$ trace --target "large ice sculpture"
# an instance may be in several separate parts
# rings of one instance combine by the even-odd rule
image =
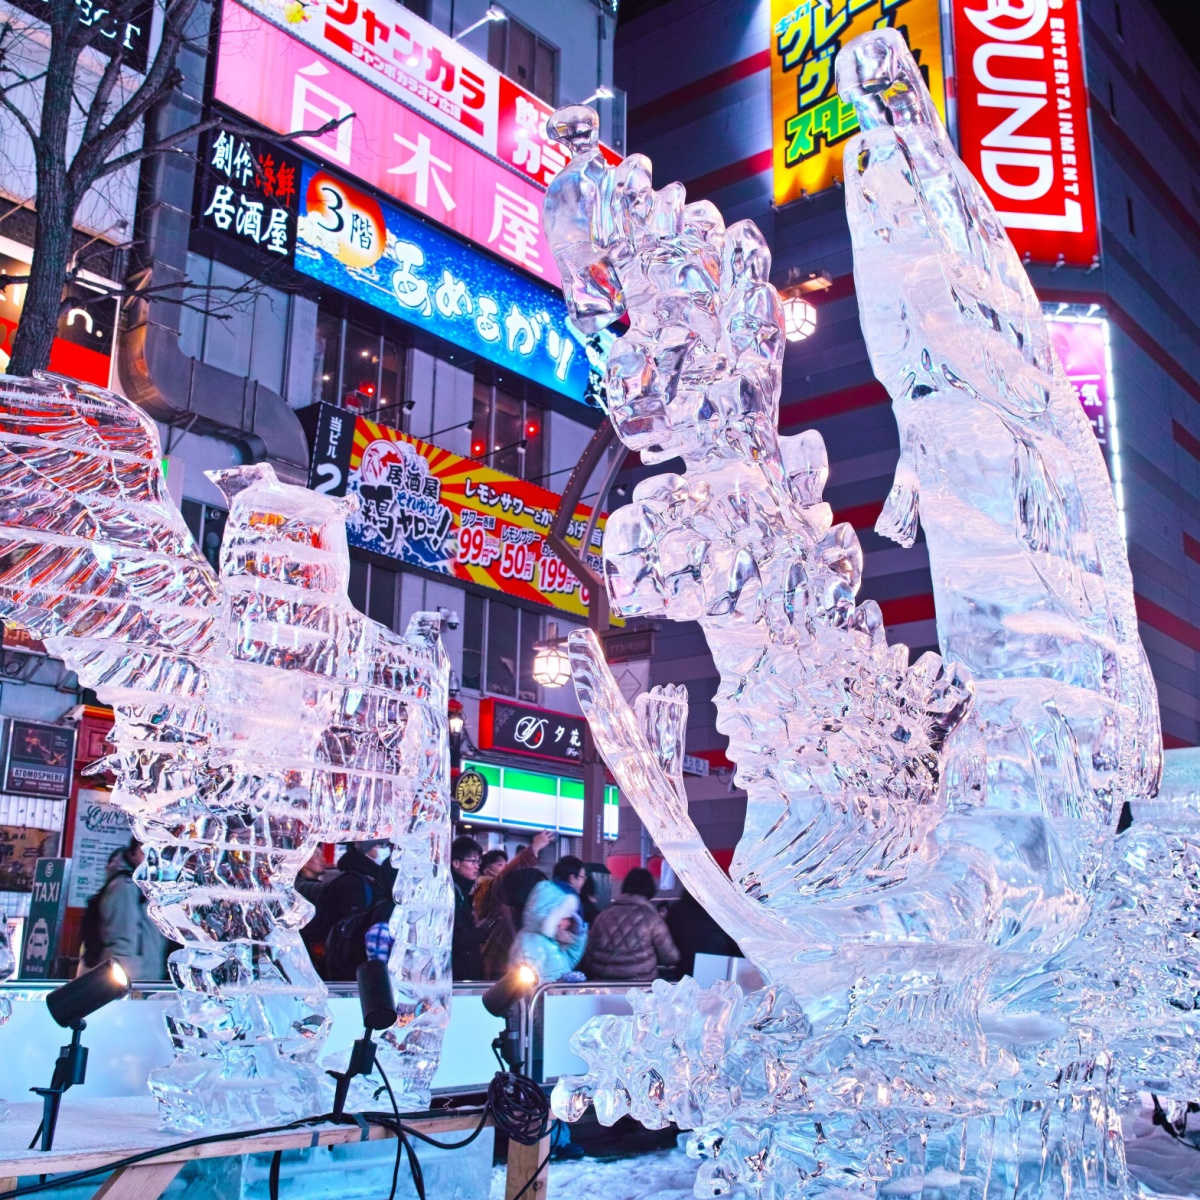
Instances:
[[[1084,416],[1054,357],[1035,296],[994,212],[954,153],[901,36],[883,29],[854,40],[838,56],[839,86],[864,130],[847,146],[845,180],[863,324],[874,368],[894,398],[903,452],[879,529],[909,546],[922,525],[932,568],[941,652],[910,662],[907,647],[887,644],[876,604],[856,601],[863,563],[858,540],[821,499],[828,465],[818,434],[777,435],[783,330],[766,244],[750,221],[726,227],[710,202],[688,203],[679,183],[654,191],[643,155],[610,169],[596,149],[596,115],[579,106],[557,112],[550,128],[574,155],[547,193],[546,224],[574,322],[584,335],[629,316],[607,360],[607,405],[618,437],[651,464],[681,458],[685,471],[644,479],[607,524],[604,566],[617,612],[700,622],[722,680],[714,701],[748,805],[729,879],[709,857],[689,817],[680,768],[687,703],[682,687],[657,688],[628,708],[592,634],[571,635],[576,689],[605,760],[673,868],[774,983],[760,995],[659,985],[628,1022],[609,1017],[578,1038],[590,1075],[558,1085],[555,1108],[571,1117],[592,1099],[606,1121],[630,1111],[651,1125],[677,1119],[709,1156],[696,1194],[747,1184],[764,1196],[905,1190],[967,1198],[994,1187],[1031,1195],[1121,1196],[1126,1182],[1114,1105],[1121,1097],[1107,1041],[1113,1023],[1090,1011],[1106,965],[1133,955],[1129,913],[1094,919],[1098,880],[1107,903],[1136,854],[1111,852],[1118,810],[1154,793],[1162,756],[1154,688],[1138,637],[1129,571],[1108,476]],[[1161,1059],[1185,1032],[1161,1003],[1154,1033]],[[1173,995],[1195,997],[1197,980],[1184,969]]]
[[[231,504],[217,575],[202,558],[165,490],[156,429],[134,405],[110,393],[59,379],[0,379],[0,615],[32,631],[114,710],[113,751],[99,766],[115,775],[113,801],[128,811],[147,858],[136,877],[159,929],[184,947],[170,956],[179,1007],[166,1019],[176,1057],[149,1080],[165,1123],[180,1130],[285,1119],[319,1110],[324,1080],[316,1062],[328,1027],[324,988],[297,933],[313,909],[293,888],[297,870],[319,842],[390,837],[397,869],[391,967],[400,1021],[383,1041],[408,1106],[424,1103],[448,1014],[451,895],[448,879],[448,667],[435,614],[416,614],[404,638],[355,611],[348,598],[349,559],[344,524],[348,503],[278,482],[268,465],[244,467],[213,474]]]

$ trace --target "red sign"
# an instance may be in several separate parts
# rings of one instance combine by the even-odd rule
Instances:
[[[347,119],[324,137],[296,139],[297,143],[419,212],[557,286],[558,275],[542,229],[540,188],[505,167],[240,5],[228,0],[223,7],[214,98],[279,134],[320,127],[334,117]],[[273,64],[270,71],[260,70],[264,61]]]
[[[584,718],[494,698],[480,700],[478,725],[479,747],[562,762],[581,762],[586,722]]]
[[[994,205],[1018,253],[1040,263],[1090,266],[1100,252],[1090,143],[1078,0],[953,0],[953,25],[960,154]]]

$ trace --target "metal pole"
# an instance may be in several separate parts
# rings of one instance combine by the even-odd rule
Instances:
[[[615,455],[597,496],[578,552],[567,540],[567,531],[588,481],[615,440],[615,434],[607,418],[595,431],[564,489],[559,509],[547,538],[552,548],[569,567],[589,593],[588,627],[602,637],[610,625],[610,608],[604,578],[587,563],[586,557],[602,504],[622,464],[623,455]],[[585,726],[582,760],[584,792],[584,806],[581,856],[586,863],[604,863],[603,817],[606,776],[604,764],[600,758],[589,726]]]

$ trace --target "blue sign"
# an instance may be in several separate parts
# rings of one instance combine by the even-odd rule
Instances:
[[[325,170],[304,163],[294,259],[297,270],[550,389],[586,404],[589,376],[587,356],[568,330],[565,305],[561,296],[409,214],[359,190]]]

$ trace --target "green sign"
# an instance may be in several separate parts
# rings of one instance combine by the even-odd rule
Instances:
[[[41,858],[36,861],[33,875],[31,904],[26,926],[20,975],[25,979],[45,979],[53,976],[62,921],[67,901],[67,879],[71,859],[63,858]]]

